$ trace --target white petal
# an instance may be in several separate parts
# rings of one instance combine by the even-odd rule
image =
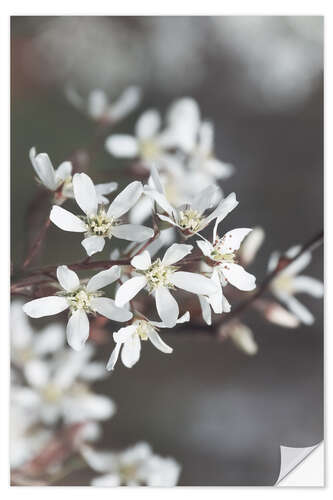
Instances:
[[[158,131],[160,127],[161,122],[161,118],[159,113],[155,110],[148,110],[140,116],[137,122],[135,129],[137,137],[141,140],[148,139],[152,138]]]
[[[129,326],[121,328],[116,332],[113,333],[113,338],[116,343],[123,343],[129,339],[133,334],[135,334],[137,328],[133,323]]]
[[[51,221],[57,226],[63,230],[67,231],[76,232],[85,232],[87,229],[87,227],[83,220],[66,210],[59,206],[55,205],[51,209],[50,217]]]
[[[126,367],[130,368],[139,360],[140,356],[141,344],[140,339],[138,335],[131,336],[123,345],[123,348],[121,352],[121,359],[123,363]]]
[[[248,228],[240,228],[229,231],[222,237],[221,253],[230,253],[236,250],[238,250],[243,240],[252,230]]]
[[[258,251],[262,245],[265,238],[265,234],[264,230],[260,227],[255,227],[248,235],[243,242],[240,248],[239,254],[241,261],[245,267],[251,263],[252,263],[256,256]]]
[[[152,200],[147,197],[141,197],[136,204],[134,208],[132,208],[129,217],[129,222],[135,224],[139,224],[146,220],[147,218],[151,216],[153,209],[153,207]]]
[[[254,355],[258,352],[258,347],[255,341],[252,331],[245,325],[241,323],[238,323],[230,328],[230,338],[234,341],[235,345],[239,348],[246,354],[250,355]]]
[[[88,113],[92,118],[97,119],[103,116],[106,110],[108,103],[107,97],[105,93],[102,89],[93,89],[89,94],[87,102],[87,109]]]
[[[155,347],[159,350],[164,353],[168,353],[168,354],[173,352],[173,349],[165,343],[154,329],[149,329],[148,333],[147,334],[150,340]]]
[[[104,287],[109,285],[118,279],[119,279],[121,270],[119,266],[112,266],[111,268],[100,272],[95,275],[88,281],[87,288],[88,292],[93,292],[98,290]]]
[[[280,253],[276,251],[274,251],[270,256],[268,260],[267,268],[267,272],[269,273],[275,270],[279,262],[280,257]]]
[[[301,271],[308,266],[311,261],[312,257],[311,252],[305,252],[298,258],[287,267],[284,272],[289,275],[295,275],[299,273]],[[290,258],[294,257],[293,256],[289,254],[289,256],[287,251],[286,255]],[[295,254],[297,255],[298,251]]]
[[[305,324],[310,325],[314,323],[314,317],[310,311],[294,297],[286,294],[276,294],[278,298],[284,302],[290,310],[293,313]]]
[[[214,128],[212,123],[207,121],[203,121],[201,125],[199,131],[199,142],[200,152],[204,153],[205,155],[209,155],[212,153],[214,144]]]
[[[91,216],[96,215],[98,206],[97,196],[96,192],[95,187],[91,179],[87,174],[83,173],[76,173],[73,178],[73,186],[74,196],[77,203],[82,210],[87,216]]]
[[[256,288],[256,285],[255,283],[257,278],[244,270],[240,265],[232,263],[227,264],[219,267],[226,279],[230,282],[230,284],[243,291],[250,291]]]
[[[95,185],[96,194],[99,196],[106,195],[107,195],[115,191],[118,187],[118,183],[116,182],[111,182],[109,183],[104,183]]]
[[[69,269],[67,265],[57,266],[57,278],[60,284],[63,289],[69,292],[72,292],[79,288],[80,284],[80,281],[77,275],[74,271]]]
[[[157,215],[162,221],[167,222],[167,223],[173,225],[171,226],[175,226],[180,227],[178,223],[173,220],[169,217],[158,213]]]
[[[35,359],[30,361],[25,365],[24,369],[24,373],[26,378],[29,385],[36,388],[40,388],[46,385],[49,379],[49,375],[50,373],[49,368],[47,362],[43,361],[39,359]]]
[[[128,211],[137,202],[141,195],[143,191],[142,183],[138,181],[134,181],[127,186],[113,201],[110,206],[107,213],[108,216],[112,216],[116,218],[120,217]]]
[[[307,293],[312,296],[319,298],[323,297],[324,291],[324,284],[320,281],[314,278],[306,276],[298,276],[293,279],[292,283],[293,291],[296,293]]]
[[[89,420],[107,420],[115,413],[115,405],[108,397],[87,392],[80,395],[68,396],[63,402],[63,410],[65,422],[83,422]]]
[[[229,194],[226,198],[220,201],[220,202],[214,211],[208,216],[206,220],[210,221],[214,219],[214,218],[218,218],[219,223],[220,222],[235,208],[236,208],[239,202],[237,201],[235,193],[234,192]]]
[[[106,368],[109,371],[113,370],[118,359],[119,355],[122,345],[122,343],[118,342],[112,352],[108,361]]]
[[[197,244],[200,249],[205,256],[210,256],[210,255],[213,250],[212,244],[207,241],[203,241],[199,240],[195,242],[197,243]]]
[[[116,306],[120,307],[129,302],[132,298],[136,296],[138,292],[146,286],[147,282],[146,278],[143,276],[138,276],[128,280],[120,286],[116,293],[115,300]]]
[[[217,179],[221,179],[230,177],[235,171],[235,170],[234,166],[229,163],[226,163],[212,157],[205,159],[205,161],[203,167],[208,173]]]
[[[156,305],[158,313],[161,319],[168,327],[172,327],[176,324],[179,313],[179,309],[178,305],[176,301],[168,289],[164,287],[157,288],[155,293]]]
[[[77,310],[71,314],[67,326],[66,331],[68,343],[75,351],[81,350],[89,336],[89,321],[86,313],[82,310]]]
[[[206,209],[211,208],[214,204],[215,198],[217,194],[220,191],[218,186],[211,184],[197,194],[191,203],[191,207],[196,210],[200,213],[203,213]]]
[[[34,352],[39,356],[43,356],[49,353],[52,353],[63,347],[64,341],[64,336],[65,330],[63,324],[57,323],[46,325],[46,327],[38,334],[39,335],[35,334],[34,343]]]
[[[181,324],[189,321],[190,319],[190,315],[189,311],[186,311],[182,316],[178,318],[177,323],[177,324]]]
[[[51,315],[60,313],[69,307],[67,301],[64,297],[54,296],[45,297],[33,300],[25,304],[23,307],[24,312],[29,316],[33,318],[38,318]]]
[[[215,266],[213,271],[211,279],[215,284],[217,289],[216,293],[213,294],[208,297],[209,303],[211,304],[213,311],[217,314],[221,314],[223,311],[223,293],[218,271]]]
[[[211,325],[211,308],[207,298],[204,296],[198,295],[200,296],[198,296],[202,313],[202,316],[207,325]]]
[[[56,181],[57,183],[62,182],[67,178],[71,176],[72,172],[72,165],[70,161],[66,161],[62,163],[61,163],[57,169],[56,168],[55,175]]]
[[[180,244],[175,243],[168,248],[161,262],[165,265],[171,265],[181,260],[182,259],[192,251],[193,247],[192,245]]]
[[[92,299],[91,303],[93,308],[100,314],[112,320],[122,322],[130,320],[134,316],[131,312],[124,308],[116,306],[115,301],[109,298],[103,297],[98,297],[93,299]]]
[[[169,216],[176,215],[175,209],[172,206],[167,199],[165,195],[161,193],[156,190],[146,188],[144,192],[144,193],[158,204],[162,209],[163,210],[169,214]]]
[[[110,107],[110,116],[113,121],[117,121],[123,118],[133,111],[138,105],[142,97],[142,92],[140,88],[136,86],[130,86],[124,90],[124,91],[114,103]]]
[[[154,233],[153,229],[144,226],[133,224],[124,224],[122,225],[118,225],[112,228],[112,235],[118,238],[123,239],[130,241],[141,242],[153,237]]]
[[[35,170],[42,183],[50,190],[54,190],[57,188],[54,169],[49,157],[46,153],[41,153],[35,156],[35,148],[30,149],[30,159]]]
[[[107,375],[105,369],[104,363],[102,362],[94,361],[87,364],[85,365],[84,369],[80,375],[80,378],[85,381],[90,382],[94,382],[98,380],[100,380],[106,377]]]
[[[121,477],[117,474],[113,474],[106,474],[95,478],[91,480],[91,485],[97,487],[117,487],[121,485],[121,481],[122,481]]]
[[[195,293],[201,295],[207,295],[209,296],[217,292],[217,288],[215,283],[210,279],[206,277],[196,273],[187,272],[179,271],[172,274],[169,281],[177,287],[192,293]]]
[[[86,238],[82,240],[81,244],[85,249],[88,256],[90,256],[94,255],[94,254],[102,251],[105,245],[105,240],[104,238],[100,236],[95,235]]]
[[[137,140],[133,137],[129,135],[119,135],[115,134],[107,138],[105,142],[105,146],[107,151],[113,155],[117,157],[124,158],[132,158],[138,156],[139,149]]]
[[[146,270],[151,264],[151,258],[149,253],[146,249],[143,253],[132,258],[131,263],[131,265],[137,269],[142,270]]]

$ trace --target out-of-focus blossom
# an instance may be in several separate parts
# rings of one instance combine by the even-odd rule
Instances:
[[[305,252],[278,274],[271,284],[270,288],[275,297],[287,306],[290,311],[297,316],[302,323],[310,325],[314,322],[314,318],[311,312],[302,304],[296,299],[295,294],[300,293],[306,293],[317,298],[322,298],[324,291],[324,286],[322,282],[314,278],[302,275],[298,275],[303,269],[309,265],[312,257],[311,252]],[[280,257],[279,252],[274,252],[271,256],[268,263],[268,271],[270,272],[277,268]],[[288,258],[293,258],[297,255],[301,248],[300,246],[293,246],[284,254]]]
[[[34,146],[30,150],[29,155],[31,162],[40,182],[49,190],[55,192],[54,203],[61,204],[68,198],[74,198],[72,179],[72,164],[68,161],[64,162],[55,170],[50,159],[47,153],[42,153],[36,154],[36,150]],[[117,189],[118,183],[114,182],[95,185],[95,188],[99,204],[110,202],[105,196],[111,193]]]
[[[178,271],[175,265],[193,250],[193,246],[189,245],[173,243],[166,251],[162,260],[158,258],[152,263],[151,256],[147,250],[136,256],[131,261],[131,265],[135,268],[136,276],[123,283],[116,293],[115,302],[120,307],[127,303],[143,289],[147,286],[149,293],[155,294],[156,305],[158,313],[162,321],[169,327],[174,327],[179,316],[179,307],[177,302],[168,289],[180,288],[192,293],[208,296],[216,292],[216,285],[209,279],[197,273]]]
[[[50,214],[50,218],[53,223],[61,229],[65,231],[85,233],[85,238],[81,243],[89,256],[94,254],[103,250],[105,243],[105,238],[111,239],[114,236],[121,239],[140,242],[148,239],[152,237],[154,233],[153,229],[142,226],[123,223],[121,217],[125,215],[135,204],[138,200],[143,192],[142,184],[138,181],[131,182],[123,191],[121,191],[111,203],[107,210],[104,205],[100,206],[97,191],[90,177],[83,173],[79,174],[75,174],[73,178],[73,185],[75,200],[85,215],[81,218],[64,209],[56,205],[53,206]]]
[[[87,284],[83,284],[79,279],[76,273],[64,265],[57,268],[57,277],[62,290],[57,295],[44,297],[27,302],[23,307],[24,312],[32,318],[38,318],[57,314],[67,309],[70,309],[70,315],[66,331],[68,344],[74,349],[78,350],[82,349],[89,335],[89,323],[88,314],[94,314],[98,313],[112,320],[123,322],[130,320],[132,317],[132,313],[125,309],[116,306],[114,300],[106,297],[102,297],[103,293],[99,290],[118,280],[120,273],[120,267],[114,266],[109,269],[100,272],[90,278]]]
[[[52,435],[52,431],[43,427],[39,424],[37,415],[17,402],[12,401],[10,407],[10,462],[11,468],[15,469],[20,467],[27,461],[33,458],[47,443]],[[14,398],[15,396],[15,388],[14,390]]]
[[[121,360],[126,367],[131,368],[140,359],[141,345],[141,341],[145,341],[149,340],[159,351],[169,354],[174,350],[162,340],[158,333],[158,328],[166,328],[169,326],[161,322],[155,322],[140,318],[134,320],[134,322],[129,326],[122,328],[118,331],[113,333],[113,337],[116,345],[111,355],[107,365],[107,370],[113,370],[117,361],[120,351],[121,353]],[[189,314],[187,311],[183,316],[177,319],[176,323],[183,323],[189,320]]]
[[[82,455],[91,468],[102,475],[93,479],[91,484],[94,486],[107,487],[115,487],[123,485],[130,486],[173,487],[177,484],[181,469],[179,464],[172,458],[164,458],[154,454],[149,444],[142,442],[135,445],[122,452],[97,451],[90,447],[86,446],[82,448]]]
[[[231,164],[220,161],[214,155],[214,130],[212,122],[205,121],[200,125],[197,143],[192,152],[188,163],[189,169],[192,170],[204,173],[214,181],[230,177],[234,172],[234,168]]]
[[[239,249],[238,255],[242,264],[246,267],[252,263],[256,257],[258,251],[262,245],[265,238],[265,234],[264,230],[260,227],[255,227],[244,239]]]
[[[149,169],[152,164],[156,164],[159,168],[167,168],[177,163],[177,157],[170,153],[172,149],[177,148],[187,153],[194,145],[198,126],[196,110],[197,105],[193,99],[188,98],[182,99],[172,105],[167,116],[165,129],[161,131],[161,117],[158,111],[153,109],[147,111],[141,115],[136,124],[135,129],[135,136],[114,134],[110,136],[106,139],[105,145],[108,152],[117,157],[124,158],[136,158],[140,160],[142,164]]]
[[[263,299],[257,299],[253,305],[256,310],[260,311],[263,316],[270,322],[286,328],[295,328],[299,326],[300,322],[299,318],[276,302],[271,300]]]
[[[105,376],[105,371],[103,363],[91,362],[94,351],[91,346],[87,346],[84,350],[77,352],[67,349],[51,360],[34,360],[26,371],[26,377],[29,387],[16,384],[12,386],[11,394],[14,404],[18,404],[31,415],[49,425],[54,425],[61,417],[67,423],[95,420],[104,420],[110,418],[115,410],[115,404],[106,396],[94,394],[89,388],[89,384]]]
[[[124,118],[137,108],[140,103],[142,95],[141,89],[139,87],[133,86],[128,87],[115,101],[110,102],[106,92],[101,89],[94,89],[90,91],[86,99],[81,96],[74,87],[68,85],[65,89],[66,96],[70,103],[79,110],[83,112],[94,120],[104,124],[114,123],[119,121]]]
[[[157,214],[160,219],[176,227],[187,237],[192,236],[202,230],[214,220],[217,219],[221,222],[238,204],[235,193],[231,193],[228,197],[217,202],[219,193],[219,189],[215,186],[211,185],[201,191],[197,195],[193,197],[192,201],[176,208],[171,205],[167,199],[158,174],[154,166],[152,169],[152,177],[156,188],[151,190],[150,186],[145,186],[145,193],[157,203],[167,215]],[[216,208],[206,215],[205,212],[217,204]]]
[[[236,346],[243,352],[248,355],[255,355],[258,350],[257,342],[256,344],[253,333],[251,329],[247,326],[239,321],[233,321],[228,325],[221,328],[220,335],[230,337]]]
[[[18,367],[25,370],[29,363],[37,359],[42,358],[57,351],[63,347],[65,336],[65,331],[63,327],[60,323],[49,324],[38,333],[34,331],[22,309],[24,303],[20,300],[15,300],[11,305],[11,361]]]

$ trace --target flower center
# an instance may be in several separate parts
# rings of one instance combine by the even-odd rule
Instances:
[[[109,217],[104,209],[105,208],[100,208],[97,214],[93,216],[89,217],[85,219],[89,229],[88,231],[89,235],[93,236],[94,235],[111,238],[111,234],[112,226],[114,225],[115,221],[114,217]]]
[[[88,292],[84,286],[74,292],[66,294],[67,301],[72,312],[78,311],[79,310],[83,310],[88,313],[94,312],[91,304],[91,300],[96,297],[100,296],[103,293],[99,291],[97,292]]]
[[[160,259],[156,259],[156,260],[148,269],[144,274],[147,280],[148,288],[150,292],[151,292],[160,286],[164,286],[170,288],[174,287],[170,282],[170,276],[176,271],[176,267],[163,265]]]
[[[200,213],[193,209],[190,208],[180,211],[179,218],[179,226],[183,229],[188,230],[192,232],[197,232],[200,228],[202,217]]]
[[[290,294],[293,293],[293,281],[291,277],[286,274],[282,273],[276,277],[273,281],[271,285],[271,289],[278,291],[282,291]]]
[[[143,320],[139,320],[134,322],[135,326],[136,326],[136,330],[134,335],[139,335],[140,339],[145,341],[148,340],[148,333],[151,328],[152,330],[152,326],[147,321]]]
[[[54,383],[50,382],[44,387],[43,388],[41,392],[42,394],[43,399],[48,403],[55,403],[61,399],[62,393],[61,389],[56,385]]]
[[[154,159],[158,157],[161,151],[159,146],[156,141],[150,140],[144,140],[146,141],[141,141],[139,148],[141,157],[145,159],[146,160],[150,160]]]
[[[119,468],[119,474],[122,479],[122,483],[125,484],[130,481],[135,480],[137,475],[137,468],[136,464],[121,464]]]

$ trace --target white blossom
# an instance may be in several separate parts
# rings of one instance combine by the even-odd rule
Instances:
[[[178,268],[174,265],[191,252],[193,248],[191,245],[173,243],[166,251],[162,260],[158,258],[152,262],[150,254],[147,250],[131,259],[131,264],[135,269],[136,275],[121,285],[116,293],[115,302],[120,307],[127,303],[136,296],[138,292],[146,287],[150,293],[154,294],[156,303],[157,311],[162,321],[169,327],[174,326],[179,316],[179,307],[177,302],[169,290],[179,288],[192,293],[208,296],[215,293],[216,289],[216,285],[209,279],[199,274],[190,272],[178,271]]]
[[[68,344],[74,349],[78,350],[82,349],[89,335],[89,323],[88,314],[94,314],[98,313],[112,320],[122,322],[129,321],[132,317],[132,313],[123,308],[116,306],[114,300],[101,296],[104,294],[99,290],[116,281],[120,275],[120,267],[114,266],[91,277],[86,284],[80,281],[76,273],[64,265],[57,268],[57,277],[62,290],[55,295],[44,297],[30,301],[23,306],[24,312],[32,318],[38,318],[59,313],[67,309],[71,311],[66,331]]]
[[[73,185],[75,200],[85,215],[81,217],[77,216],[57,205],[53,206],[50,215],[51,221],[61,229],[66,231],[86,233],[82,245],[89,256],[94,254],[103,250],[105,243],[105,237],[110,239],[114,236],[121,239],[140,242],[148,239],[152,237],[154,233],[152,229],[144,226],[123,223],[122,218],[138,200],[143,192],[143,188],[141,183],[137,181],[132,182],[121,192],[116,197],[107,209],[104,205],[99,205],[98,195],[96,189],[90,177],[83,173],[79,174],[75,174],[73,178]]]
[[[251,329],[247,326],[239,321],[235,321],[230,325],[228,327],[228,335],[232,340],[237,347],[246,354],[251,356],[256,354],[258,350],[258,346],[255,341],[253,333]]]
[[[191,202],[183,204],[176,208],[168,201],[161,183],[158,173],[154,167],[151,168],[152,176],[156,189],[152,189],[148,186],[145,187],[145,193],[155,201],[167,215],[157,213],[158,217],[165,222],[178,228],[185,236],[189,237],[201,231],[215,219],[222,221],[238,204],[235,193],[231,193],[228,197],[219,201],[219,187],[212,185],[208,186],[193,197]],[[204,214],[207,210],[212,208],[215,204],[218,206],[208,214]]]
[[[36,154],[36,150],[34,146],[30,150],[29,155],[31,162],[40,182],[49,190],[55,192],[54,201],[55,203],[60,204],[68,198],[74,198],[72,178],[72,164],[68,161],[64,162],[55,170],[50,159],[47,153],[42,153]],[[118,183],[114,182],[95,185],[98,201],[98,203],[109,203],[109,200],[104,196],[111,193],[117,189]]]
[[[260,227],[255,227],[244,239],[240,247],[238,254],[243,265],[246,267],[253,262],[256,257],[257,253],[261,247],[264,241],[265,237],[265,231]]]
[[[97,451],[90,447],[86,446],[82,448],[81,452],[88,465],[97,472],[103,475],[94,478],[91,483],[94,486],[106,487],[129,486],[172,487],[177,484],[180,473],[180,465],[173,459],[168,457],[166,458],[153,454],[151,447],[146,442],[141,442],[121,452]]]
[[[141,91],[139,87],[133,86],[129,87],[119,96],[117,100],[110,102],[105,91],[97,88],[90,91],[86,99],[81,96],[73,86],[67,86],[65,90],[67,98],[71,104],[94,120],[105,124],[117,122],[124,118],[134,110],[139,104],[141,100]]]
[[[90,362],[94,352],[92,346],[87,346],[84,350],[77,352],[67,349],[50,360],[36,360],[29,365],[29,370],[26,371],[26,377],[29,387],[15,384],[11,388],[11,396],[14,403],[19,405],[28,412],[46,424],[53,425],[61,418],[67,423],[79,422],[89,420],[104,420],[110,418],[115,413],[115,404],[106,396],[94,394],[89,387],[89,383],[104,377],[106,372],[102,363]]]
[[[311,252],[305,252],[277,275],[272,282],[270,288],[272,292],[278,300],[285,304],[288,308],[302,323],[310,325],[314,322],[314,318],[312,314],[294,295],[298,293],[306,293],[317,298],[322,298],[324,291],[324,286],[322,282],[312,277],[297,274],[311,263]],[[278,264],[280,256],[279,252],[274,252],[271,256],[268,263],[268,272],[273,271]],[[287,258],[294,258],[300,250],[301,246],[293,246],[285,254]]]
[[[113,337],[116,345],[109,359],[107,366],[107,370],[113,370],[117,361],[120,351],[121,353],[121,360],[126,367],[130,368],[140,359],[141,345],[141,341],[145,341],[149,340],[159,351],[169,354],[174,350],[162,340],[158,333],[159,328],[166,328],[169,326],[161,322],[150,321],[145,318],[139,318],[135,319],[130,326],[122,328],[118,331],[113,333]],[[177,319],[176,323],[183,323],[189,320],[189,314],[187,311],[183,316]]]

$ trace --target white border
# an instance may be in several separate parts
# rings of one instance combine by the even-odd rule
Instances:
[[[1,39],[1,123],[1,197],[1,236],[9,238],[9,100],[9,15],[16,15],[321,15],[325,14],[325,43],[326,47],[325,70],[326,132],[325,157],[325,188],[326,204],[325,209],[326,219],[333,214],[333,200],[332,191],[333,165],[330,154],[332,135],[328,111],[332,104],[330,96],[332,91],[331,65],[327,54],[333,43],[331,12],[332,1],[304,1],[281,0],[274,2],[249,0],[228,2],[218,1],[183,1],[169,0],[163,3],[154,1],[130,1],[122,0],[118,2],[108,0],[85,3],[62,0],[47,3],[40,1],[30,2],[14,1],[1,3],[0,33]],[[2,394],[2,406],[0,416],[1,469],[0,484],[2,498],[15,498],[36,499],[45,497],[54,498],[60,494],[64,499],[78,493],[81,499],[94,497],[113,498],[127,498],[133,495],[137,499],[175,496],[183,498],[190,495],[191,499],[205,495],[220,498],[225,495],[232,498],[243,492],[249,499],[266,498],[271,495],[278,495],[283,491],[284,498],[306,498],[310,495],[328,495],[331,488],[317,489],[243,488],[179,488],[171,490],[157,490],[148,488],[136,489],[127,488],[114,490],[98,489],[65,487],[29,488],[18,487],[9,489],[6,485],[8,481],[7,463],[8,459],[8,361],[9,357],[8,342],[8,270],[9,256],[8,245],[2,240],[0,249],[3,268],[1,275],[1,295],[2,319],[0,359]],[[326,276],[330,275],[333,268],[333,253],[332,232],[325,223],[326,239],[325,263]],[[332,378],[333,366],[329,352],[332,344],[330,337],[331,332],[327,332],[325,344],[326,380]],[[327,282],[326,307],[325,319],[328,326],[329,313],[333,303],[333,296],[330,286]],[[326,422],[330,421],[332,402],[332,388],[327,388],[326,393]],[[330,467],[329,454],[326,453],[326,472]],[[326,426],[326,441],[329,436],[329,430]]]

